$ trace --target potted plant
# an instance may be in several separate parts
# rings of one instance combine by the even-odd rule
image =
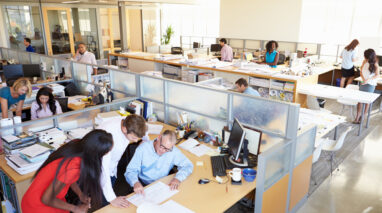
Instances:
[[[166,32],[162,37],[161,40],[162,45],[168,45],[170,44],[170,40],[174,33],[172,26],[171,25],[167,27]]]

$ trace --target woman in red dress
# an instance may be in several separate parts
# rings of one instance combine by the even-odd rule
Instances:
[[[101,206],[102,202],[102,190],[100,184],[100,176],[102,168],[102,157],[110,151],[113,145],[113,139],[111,134],[103,130],[93,130],[86,135],[80,140],[74,140],[64,145],[51,154],[35,174],[33,181],[31,185],[23,197],[21,206],[24,213],[68,212],[80,213],[85,212],[92,206],[96,208]],[[81,199],[81,204],[77,206],[67,203],[65,197],[70,187],[77,195]]]

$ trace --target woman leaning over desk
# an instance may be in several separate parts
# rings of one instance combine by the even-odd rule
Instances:
[[[270,66],[274,68],[278,66],[277,65],[279,58],[279,54],[277,50],[278,46],[278,43],[276,41],[272,40],[268,42],[267,42],[266,46],[266,50],[265,61],[264,63],[269,65]]]
[[[67,143],[52,153],[35,174],[33,181],[24,196],[21,205],[23,213],[48,212],[56,213],[63,212],[70,212],[79,213],[86,212],[90,207],[99,208],[102,202],[102,189],[100,183],[100,176],[102,168],[101,163],[102,157],[110,151],[113,145],[113,139],[111,134],[103,130],[93,130],[86,135],[80,140],[77,139]],[[67,203],[65,197],[70,187],[80,198],[81,204],[77,206]]]
[[[62,110],[60,104],[55,100],[51,89],[47,87],[42,87],[38,92],[36,97],[36,101],[33,102],[31,106],[31,119],[34,120],[40,118],[46,117],[62,113]]]
[[[21,116],[23,106],[26,95],[26,93],[29,97],[32,91],[30,82],[28,79],[24,78],[19,78],[14,82],[12,87],[4,87],[0,89],[0,100],[1,108],[0,106],[1,117],[4,118],[8,118],[8,110],[12,104],[17,104],[16,111],[16,116]]]
[[[354,67],[354,63],[356,60],[356,53],[355,48],[359,45],[359,41],[355,38],[352,42],[345,47],[340,56],[342,60],[341,67],[341,71],[342,75],[340,85],[342,88],[346,86],[347,85],[352,83],[354,79],[355,73]],[[346,79],[348,79],[346,85],[345,84]]]
[[[365,58],[362,64],[361,69],[361,73],[360,73],[362,80],[362,82],[360,86],[360,91],[369,92],[373,93],[377,84],[377,80],[379,77],[379,67],[377,61],[377,57],[375,51],[372,49],[367,49],[364,53]],[[355,121],[353,121],[353,123],[358,124],[360,123],[361,115],[361,105],[362,104],[358,103],[357,108],[357,115]],[[369,104],[366,104],[365,110],[364,113],[368,112]]]

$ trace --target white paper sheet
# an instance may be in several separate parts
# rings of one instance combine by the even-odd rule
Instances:
[[[170,190],[169,186],[161,182],[158,182],[144,189],[144,191],[145,195],[142,195],[136,194],[126,199],[130,202],[136,206],[138,206],[144,203],[149,203],[158,204],[166,200],[171,197],[175,194],[179,192],[178,190]]]
[[[8,135],[1,137],[9,143],[11,143],[20,139],[20,138],[13,135]]]
[[[34,144],[34,145],[27,147],[21,150],[20,152],[27,156],[32,158],[36,156],[44,153],[50,150],[46,147],[39,144]]]
[[[192,211],[189,209],[172,200],[170,200],[164,203],[165,204],[160,205],[160,208],[162,212],[171,213],[194,213],[194,211]]]
[[[148,134],[152,134],[159,135],[161,132],[163,128],[163,125],[151,124],[147,124],[148,128]]]
[[[189,150],[194,147],[198,145],[200,143],[194,139],[190,138],[188,139],[179,145],[179,147],[180,147],[185,150]]]
[[[185,150],[186,150],[199,157],[200,157],[206,154],[212,155],[215,154],[215,151],[207,146],[203,144],[201,144],[197,141],[194,139],[190,138],[178,146],[180,147]]]

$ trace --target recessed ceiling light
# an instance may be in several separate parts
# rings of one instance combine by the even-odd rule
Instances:
[[[67,4],[76,3],[80,3],[80,1],[66,1],[61,3]]]

